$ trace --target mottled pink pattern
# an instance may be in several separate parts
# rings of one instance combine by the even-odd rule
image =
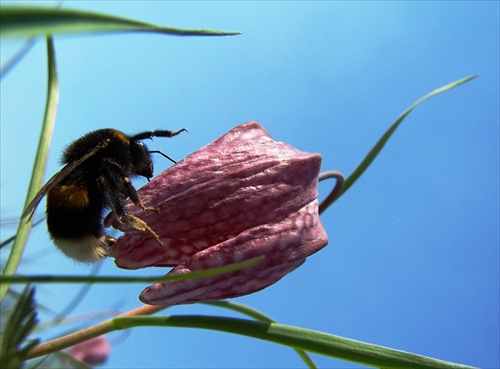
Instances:
[[[91,366],[100,365],[105,363],[109,355],[111,348],[110,344],[104,335],[102,335],[77,344],[69,349],[68,353],[78,360],[83,362]]]
[[[118,267],[132,269],[153,266],[174,266],[169,275],[227,265],[261,255],[267,256],[262,263],[243,270],[203,279],[156,284],[144,290],[140,297],[143,302],[160,305],[170,305],[227,298],[255,292],[272,284],[304,262],[305,258],[325,246],[328,240],[318,215],[317,188],[321,156],[300,151],[284,143],[274,141],[257,122],[248,122],[235,128],[214,142],[202,148],[159,175],[140,190],[139,194],[145,205],[160,208],[160,214],[142,212],[132,205],[127,205],[127,211],[143,219],[160,237],[166,246],[162,247],[148,233],[124,229],[114,216],[109,216],[104,222],[127,232],[117,240],[111,252]]]

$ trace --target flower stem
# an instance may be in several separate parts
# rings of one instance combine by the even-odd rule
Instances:
[[[151,315],[164,309],[168,306],[163,306],[143,305],[143,306],[119,315],[116,317],[95,325],[67,335],[41,344],[36,346],[26,354],[26,358],[31,359],[59,351],[72,346],[76,344],[118,329],[120,329],[117,325],[115,319],[119,318]]]

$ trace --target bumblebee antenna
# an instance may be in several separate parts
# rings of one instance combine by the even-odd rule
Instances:
[[[176,161],[172,159],[172,158],[165,154],[160,151],[154,150],[156,151],[148,151],[151,153],[156,153],[160,154],[175,164],[176,164]]]

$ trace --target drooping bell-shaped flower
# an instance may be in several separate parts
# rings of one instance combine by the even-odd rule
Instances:
[[[86,341],[77,344],[69,349],[68,352],[71,355],[76,359],[85,363],[91,366],[101,365],[106,362],[111,350],[111,346],[109,342],[105,336],[101,335],[90,339]]]
[[[248,122],[233,129],[212,143],[198,150],[159,175],[138,191],[145,206],[159,208],[159,214],[142,212],[132,205],[127,206],[127,211],[145,221],[158,235],[164,244],[163,248],[146,232],[126,229],[113,216],[106,218],[106,223],[127,232],[114,245],[111,252],[117,266],[128,269],[134,269],[153,266],[174,266],[169,275],[218,267],[265,255],[264,261],[250,267],[232,272],[205,278],[154,284],[143,291],[139,297],[144,303],[156,305],[173,305],[230,298],[256,292],[274,283],[303,263],[307,257],[325,246],[328,240],[318,214],[318,177],[321,161],[321,155],[302,152],[285,143],[274,141],[257,122]]]

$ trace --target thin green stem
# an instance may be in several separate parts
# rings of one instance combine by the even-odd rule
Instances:
[[[70,334],[56,339],[45,342],[36,346],[27,353],[26,359],[31,359],[53,353],[72,346],[76,344],[107,333],[116,330],[114,322],[117,318],[137,316],[148,316],[167,308],[166,306],[159,306],[145,305],[128,312],[121,314],[116,317],[95,325]]]
[[[320,182],[326,179],[332,178],[336,180],[335,186],[329,194],[319,205],[319,214],[321,214],[332,204],[338,199],[342,191],[344,185],[345,179],[342,173],[338,171],[331,170],[324,172],[320,173],[318,180]]]
[[[434,96],[452,89],[477,77],[477,75],[472,75],[439,88],[429,93],[418,100],[405,111],[389,128],[382,136],[353,172],[346,180],[342,190],[338,197],[340,198],[357,180],[364,172],[378,155],[395,131],[407,116],[419,105],[426,100]]]
[[[34,166],[28,192],[25,203],[26,206],[35,195],[42,183],[45,171],[52,134],[55,125],[55,121],[59,96],[58,82],[54,46],[52,37],[48,35],[47,40],[48,68],[48,88],[46,105],[42,129],[40,137]],[[15,273],[22,256],[27,239],[32,226],[32,221],[27,222],[20,219],[14,243],[11,250],[2,275],[10,276]],[[0,301],[2,301],[8,289],[9,284],[2,284],[0,287]]]

